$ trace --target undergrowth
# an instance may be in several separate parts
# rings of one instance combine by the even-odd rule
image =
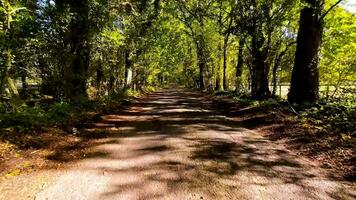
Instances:
[[[356,145],[356,102],[349,99],[342,101],[339,99],[322,99],[315,103],[308,103],[301,105],[290,105],[287,100],[276,97],[260,101],[254,100],[243,94],[237,94],[233,91],[220,91],[213,94],[216,96],[224,96],[233,99],[238,104],[242,106],[251,106],[267,112],[277,109],[285,114],[290,115],[296,122],[300,123],[303,127],[316,129],[318,133],[333,134],[337,134],[345,142],[351,145]]]
[[[325,102],[320,101],[319,103],[302,105],[298,109],[300,114],[297,118],[304,123],[308,123],[311,124],[321,132],[328,133],[332,132],[340,134],[341,138],[345,141],[351,143],[356,144],[356,102],[336,102],[328,101],[330,102]]]
[[[7,131],[26,132],[48,126],[65,126],[73,120],[73,119],[80,118],[83,113],[91,111],[99,113],[106,110],[117,109],[126,99],[138,97],[141,93],[154,90],[154,88],[148,88],[144,91],[128,90],[124,92],[113,94],[94,101],[88,101],[77,103],[73,103],[62,101],[63,102],[44,103],[40,101],[34,104],[28,104],[24,103],[20,106],[13,105],[8,102],[0,102],[0,129],[7,129]]]

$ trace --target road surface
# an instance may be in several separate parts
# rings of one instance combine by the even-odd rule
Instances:
[[[101,121],[87,125],[81,132],[93,134],[108,134],[110,137],[97,139],[86,159],[79,161],[63,172],[51,183],[36,195],[36,200],[66,200],[70,199],[117,200],[142,200],[165,199],[169,200],[192,199],[214,199],[218,200],[229,199],[259,199],[304,199],[355,199],[355,191],[349,188],[343,183],[330,177],[327,171],[319,168],[312,162],[294,155],[283,146],[264,138],[254,129],[226,116],[211,107],[212,101],[198,93],[180,89],[167,89],[147,95],[131,103],[125,110],[115,111],[103,116]]]

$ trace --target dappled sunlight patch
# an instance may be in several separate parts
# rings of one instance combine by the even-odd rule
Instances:
[[[112,128],[107,128],[106,132],[107,131],[109,133],[117,133],[121,131],[130,131],[135,130],[131,127],[126,127],[122,128],[114,127],[110,127]]]
[[[103,116],[103,121],[106,122],[110,123],[115,122],[138,121],[145,121],[154,119],[159,117],[159,115],[149,115],[145,116],[145,115],[138,116],[132,115],[134,116],[124,115],[126,116],[114,115],[111,115],[107,116]]]
[[[175,103],[178,101],[170,98],[169,99],[165,99],[159,100],[154,101],[154,104],[160,105],[164,105],[168,104]]]
[[[83,161],[84,166],[88,167],[89,168],[93,167],[96,168],[104,168],[110,171],[111,169],[112,171],[119,170],[124,170],[136,167],[137,166],[143,166],[141,167],[149,166],[156,163],[161,160],[159,155],[147,155],[143,154],[139,155],[132,154],[132,155],[128,154],[128,158],[127,155],[123,154],[124,155],[117,155],[111,158],[108,156],[97,158],[95,158],[95,162],[91,161],[90,159]]]
[[[192,109],[178,108],[176,109],[167,109],[160,111],[156,112],[159,113],[185,113],[189,114],[190,112],[194,112],[207,113],[212,112],[208,110],[196,109],[190,108]]]
[[[126,126],[124,127],[119,127],[115,129],[119,129],[121,131],[131,131],[135,130],[135,127]]]
[[[81,137],[69,134],[58,128],[53,127],[34,133],[20,133],[12,135],[13,139],[8,137],[8,144],[6,148],[8,153],[5,160],[1,160],[0,173],[1,176],[8,174],[12,177],[15,174],[11,172],[20,170],[21,174],[27,174],[31,172],[36,171],[55,168],[56,169],[63,167],[62,162],[70,162],[82,158],[83,154],[83,147],[87,144]],[[1,141],[0,146],[2,146]]]
[[[115,127],[115,124],[103,123],[91,123],[90,126],[100,128],[110,128]]]
[[[144,107],[140,109],[144,112],[147,111],[152,111],[156,108],[150,107]]]
[[[61,176],[55,183],[45,190],[41,192],[36,195],[36,199],[40,200],[53,199],[88,199],[92,197],[96,194],[101,192],[101,191],[105,190],[105,187],[109,180],[109,177],[105,176],[102,174],[97,174],[89,172],[77,171],[73,171]],[[71,186],[75,185],[75,187]]]

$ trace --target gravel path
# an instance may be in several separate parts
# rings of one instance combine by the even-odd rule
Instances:
[[[47,200],[89,199],[98,200],[113,199],[117,200],[160,199],[178,200],[183,199],[250,199],[356,199],[355,191],[344,183],[331,178],[327,172],[319,168],[313,162],[299,158],[280,144],[269,141],[252,129],[248,129],[242,124],[222,115],[217,111],[209,108],[211,101],[197,93],[181,90],[165,90],[153,93],[135,102],[126,110],[103,116],[101,123],[89,124],[82,132],[98,134],[104,133],[111,136],[104,139],[97,139],[95,145],[85,159],[80,161],[64,172],[51,184],[36,195],[36,200]]]

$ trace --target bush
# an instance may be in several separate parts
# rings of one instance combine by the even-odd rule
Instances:
[[[68,103],[61,102],[59,103],[55,103],[51,105],[46,109],[42,106],[40,104],[36,104],[32,106],[23,105],[19,107],[12,111],[3,110],[0,113],[0,119],[1,123],[0,128],[7,128],[11,127],[25,131],[32,128],[39,128],[51,124],[60,124],[66,121],[74,113],[79,111],[82,107],[75,107]]]
[[[48,119],[45,113],[46,113],[40,106],[36,105],[33,107],[29,107],[24,105],[16,109],[16,111],[1,113],[0,116],[1,124],[0,128],[10,127],[14,127],[22,129],[35,128],[47,123]]]
[[[48,119],[54,122],[61,122],[65,119],[69,117],[70,115],[75,109],[73,109],[73,106],[68,103],[62,102],[58,102],[60,103],[55,103],[52,105],[50,107],[47,114]]]
[[[350,102],[342,102],[344,103],[336,102],[323,102],[325,103],[314,104],[304,108],[301,112],[301,117],[320,127],[320,129],[329,132],[335,132],[341,134],[350,135],[350,137],[355,138],[356,136],[355,128],[356,126],[356,108],[354,103]]]
[[[39,101],[31,101],[31,106],[24,104],[20,106],[11,105],[6,102],[0,102],[0,128],[15,128],[16,130],[25,131],[33,129],[40,128],[44,126],[53,125],[67,125],[67,123],[72,121],[76,118],[78,119],[82,119],[80,115],[85,111],[90,110],[99,110],[103,111],[103,108],[110,109],[115,109],[123,103],[126,98],[130,97],[134,97],[140,94],[138,91],[132,90],[130,90],[112,95],[108,96],[97,101],[87,101],[80,103],[75,104],[71,104],[66,102],[57,102],[48,104],[44,104]]]
[[[2,114],[6,113],[7,110],[5,104],[0,102],[0,114]]]
[[[132,89],[129,89],[125,91],[124,96],[127,97],[136,97],[140,95],[140,92]]]
[[[152,92],[156,91],[157,88],[153,86],[147,86],[144,88],[144,92]]]

